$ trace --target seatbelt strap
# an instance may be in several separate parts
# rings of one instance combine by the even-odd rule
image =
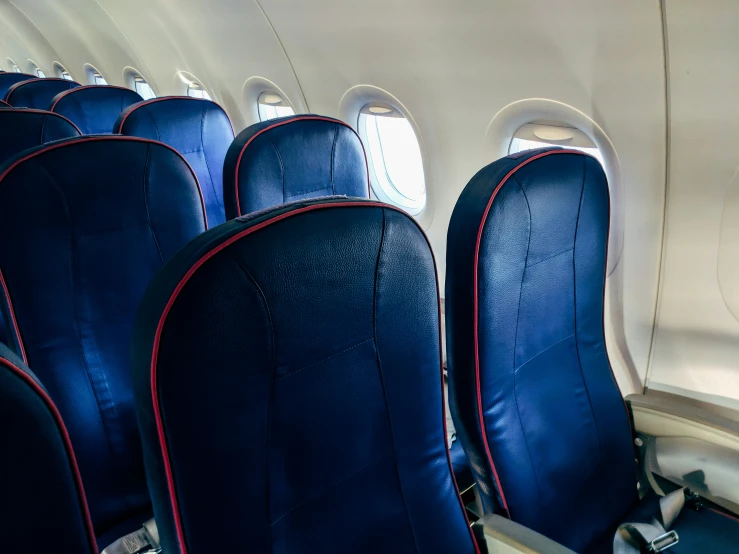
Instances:
[[[665,496],[661,497],[659,503],[660,513],[655,516],[650,523],[623,523],[618,529],[614,538],[613,550],[614,554],[649,554],[662,552],[670,548],[679,542],[679,537],[676,531],[670,529],[685,505],[686,496],[685,489],[679,489]]]
[[[139,529],[117,540],[102,551],[101,554],[138,554],[161,553],[161,548],[159,542],[159,536],[157,527],[154,519],[150,519]]]

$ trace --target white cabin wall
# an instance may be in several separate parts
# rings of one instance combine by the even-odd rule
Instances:
[[[655,340],[654,357],[649,377],[649,388],[684,394],[739,409],[739,261],[739,182],[736,177],[739,160],[739,64],[739,12],[734,0],[669,0],[666,7],[671,103],[671,144],[665,255],[658,324]]]
[[[666,144],[665,87],[661,13],[658,0],[464,0],[260,0],[206,0],[14,0],[41,32],[8,45],[8,55],[19,57],[14,49],[42,47],[42,32],[53,46],[44,59],[34,59],[50,75],[53,54],[77,80],[84,81],[83,64],[91,63],[113,84],[124,84],[123,69],[129,65],[141,72],[159,95],[183,93],[175,77],[180,69],[196,76],[232,118],[237,132],[249,122],[250,107],[243,104],[242,86],[250,76],[265,77],[281,88],[299,113],[306,110],[336,117],[343,94],[356,85],[374,85],[397,97],[410,112],[418,126],[427,157],[427,186],[430,192],[429,213],[423,218],[437,258],[442,285],[445,273],[446,231],[455,200],[472,175],[495,158],[485,144],[486,129],[495,115],[508,104],[526,98],[548,98],[570,105],[593,119],[611,139],[620,160],[625,192],[625,244],[617,278],[608,280],[623,306],[611,304],[609,322],[615,328],[609,337],[617,376],[625,394],[639,389],[647,371],[658,283],[664,196]],[[6,25],[19,23],[3,13]]]

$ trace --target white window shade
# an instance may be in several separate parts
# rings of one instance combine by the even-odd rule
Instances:
[[[211,100],[210,94],[198,83],[189,83],[187,90],[187,95],[191,97],[204,99]]]
[[[578,129],[564,125],[531,123],[523,126],[518,129],[512,138],[509,150],[509,154],[517,153],[522,151],[552,146],[560,146],[566,148],[579,150],[591,155],[604,165],[603,156],[589,137]]]

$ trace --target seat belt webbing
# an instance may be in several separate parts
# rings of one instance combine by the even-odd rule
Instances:
[[[655,516],[650,523],[623,523],[618,529],[614,538],[613,549],[614,554],[642,554],[663,552],[678,543],[679,537],[676,531],[670,529],[685,505],[685,489],[679,489],[665,496],[661,497],[659,503],[660,513]]]

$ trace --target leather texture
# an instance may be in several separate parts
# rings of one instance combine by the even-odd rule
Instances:
[[[0,98],[5,99],[8,90],[14,85],[21,82],[31,80],[38,80],[37,76],[29,74],[10,72],[2,72],[0,75]]]
[[[350,197],[369,198],[369,181],[366,155],[360,138],[350,126],[340,120],[309,114],[274,119],[250,126],[238,135],[228,150],[224,166],[223,189],[227,220],[289,202],[333,195],[345,195]]]
[[[76,124],[82,134],[88,135],[97,134],[113,134],[114,126],[121,113],[130,106],[143,101],[142,97],[134,91],[125,87],[111,86],[90,85],[77,87],[57,94],[53,99],[48,110],[64,116]]]
[[[179,248],[206,229],[201,195],[194,175],[181,156],[169,147],[150,140],[111,136],[73,138],[27,151],[0,167],[0,232],[11,238],[0,251],[0,266],[14,311],[18,332],[15,342],[46,387],[67,424],[85,486],[97,536],[145,512],[150,505],[135,414],[130,369],[130,344],[135,312],[152,277]]]
[[[133,106],[124,111],[115,124],[115,132],[130,136],[136,136],[158,140],[173,147],[184,156],[197,175],[204,196],[209,225],[213,227],[225,221],[225,216],[222,183],[223,179],[223,165],[227,150],[234,137],[233,127],[225,111],[217,104],[209,100],[187,97],[160,97]]]
[[[9,88],[5,96],[5,101],[12,106],[39,109],[48,111],[54,98],[58,93],[82,86],[78,83],[60,78],[44,78],[17,83]]]
[[[80,135],[79,129],[70,121],[64,117],[47,111],[21,108],[5,108],[0,111],[0,127],[3,131],[0,135],[0,164],[25,150],[39,146],[45,143],[67,138],[72,138]]]
[[[446,292],[447,339],[451,406],[458,437],[467,453],[487,511],[496,511],[577,551],[583,550],[629,512],[637,499],[637,483],[629,418],[607,356],[604,336],[603,313],[609,218],[609,192],[605,175],[597,160],[580,152],[560,149],[540,149],[508,156],[482,169],[464,189],[453,211],[448,234]]]
[[[4,452],[0,459],[0,531],[3,551],[21,554],[57,553],[62,554],[96,554],[97,550],[85,498],[73,453],[66,430],[57,410],[43,386],[20,358],[3,345],[0,345],[0,415]]]
[[[432,252],[425,236],[412,218],[388,206],[364,200],[327,199],[292,204],[229,222],[195,239],[172,259],[150,285],[137,318],[133,347],[135,395],[155,513],[166,553],[210,553],[216,536],[219,551],[285,554],[408,552],[471,553],[477,551],[453,481],[446,448],[440,349],[438,289]]]

